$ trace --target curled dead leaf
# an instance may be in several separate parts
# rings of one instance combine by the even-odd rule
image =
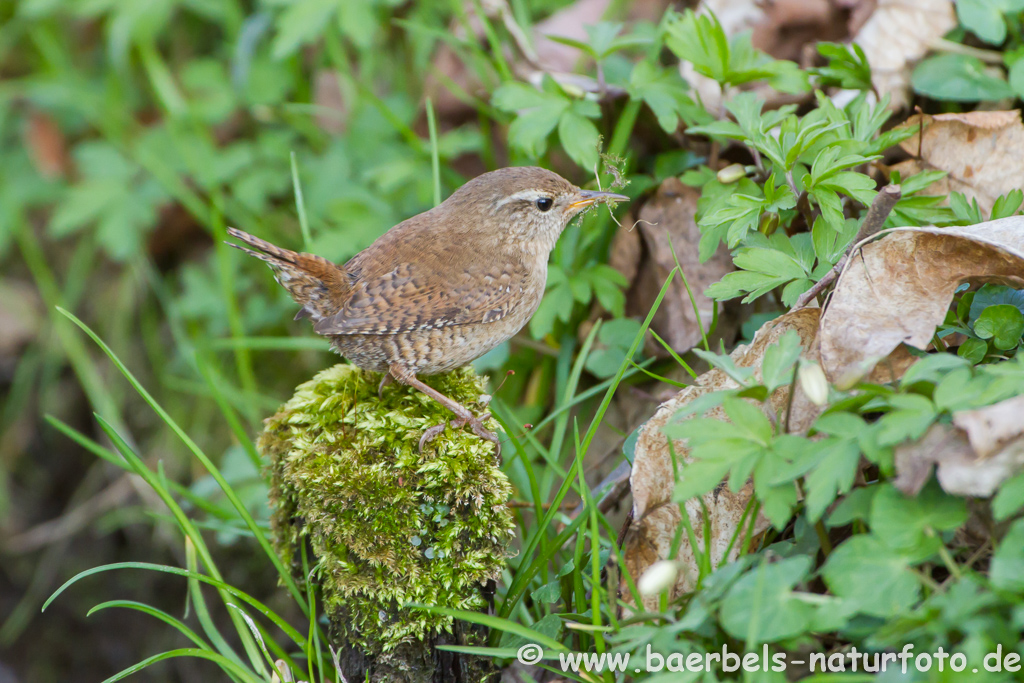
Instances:
[[[958,285],[964,282],[995,282],[1015,287],[1024,287],[1024,215],[965,227],[937,228],[899,228],[855,251],[837,283],[826,312],[822,316],[820,337],[822,365],[831,381],[841,389],[851,387],[902,343],[925,350],[946,313]]]
[[[676,478],[668,440],[662,431],[678,410],[697,398],[711,392],[739,386],[720,369],[713,369],[698,377],[697,383],[682,390],[675,397],[663,404],[641,430],[636,444],[634,464],[630,480],[633,493],[633,521],[626,538],[625,549],[626,566],[633,577],[639,577],[656,562],[667,559],[682,518],[679,505],[672,501]],[[753,494],[753,485],[749,482],[736,494],[726,487],[689,501],[684,505],[698,543],[710,552],[713,567],[736,558],[745,536],[743,531],[727,556],[726,551]],[[788,313],[762,326],[749,346],[739,346],[730,355],[738,367],[755,367],[755,378],[760,379],[760,367],[766,348],[791,329],[799,334],[807,357],[815,359],[819,308],[806,308]],[[670,598],[691,590],[698,575],[698,566],[695,554],[684,534],[676,559],[681,569]],[[806,433],[820,412],[799,390],[793,399],[790,426],[792,433]],[[782,414],[788,401],[789,387],[781,387],[767,400],[773,410]],[[672,447],[680,464],[690,462],[688,449],[684,440],[673,440]],[[767,529],[768,520],[760,513],[750,528],[755,536]],[[707,412],[707,416],[726,419],[720,407]],[[705,539],[704,508],[710,516],[706,523],[712,533]],[[655,598],[645,599],[646,608],[657,608]]]
[[[980,409],[960,411],[953,415],[953,424],[966,432],[970,444],[978,458],[987,458],[1004,448],[1006,444],[1024,435],[1024,396],[1018,396]]]
[[[897,448],[895,462],[897,474],[895,485],[906,494],[916,494],[925,485],[934,466],[939,484],[948,493],[961,496],[986,497],[993,495],[1002,483],[1024,469],[1024,396],[1017,396],[983,408],[955,412],[953,416],[953,424],[934,424],[920,441]]]
[[[946,195],[952,192],[961,192],[969,199],[977,199],[980,208],[987,214],[991,212],[994,202],[999,196],[1024,186],[1024,129],[1020,111],[982,111],[954,114],[926,115],[918,114],[910,117],[902,127],[920,129],[918,133],[900,144],[903,149],[915,157],[894,166],[892,170],[900,172],[904,178],[924,170],[942,170],[948,173],[947,177],[932,184],[925,194]]]

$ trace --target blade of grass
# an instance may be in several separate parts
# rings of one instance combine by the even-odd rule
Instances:
[[[133,469],[139,474],[161,499],[171,512],[184,535],[193,542],[194,546],[199,553],[208,572],[218,581],[224,581],[201,535],[162,483],[159,476],[147,467],[116,430],[98,415],[94,415],[97,420],[114,445]],[[244,664],[238,656],[219,635],[210,639],[221,653],[242,665]],[[229,600],[223,590],[219,592],[225,603]],[[239,625],[237,615],[231,614],[237,629]],[[43,605],[43,611],[54,596],[50,597]],[[245,640],[244,632],[241,639]]]
[[[440,205],[441,201],[440,156],[439,158],[438,135],[437,126],[434,109],[431,98],[427,96],[425,104],[428,122],[428,126],[430,139],[431,157],[433,180],[433,194],[434,206]]]
[[[672,242],[671,235],[667,234],[669,246],[677,269],[681,277],[693,310],[695,315],[695,319],[701,334],[702,341],[706,351],[710,352],[710,348],[708,340],[708,335],[703,324],[699,309],[685,273],[680,263]],[[718,305],[716,301],[714,304],[716,311]]]
[[[291,173],[296,206],[305,250],[310,251],[312,242],[311,234],[304,203],[304,198],[298,171],[297,158],[293,149],[290,153]]]
[[[224,350],[242,347],[254,350],[287,351],[307,350],[326,351],[330,349],[330,343],[323,338],[301,337],[234,337],[210,340],[208,347],[212,350]]]
[[[406,607],[423,610],[431,613],[444,615],[485,626],[494,631],[506,632],[526,638],[541,645],[560,651],[568,651],[567,647],[560,642],[544,634],[516,622],[496,616],[473,611],[462,610],[418,603],[407,603]]]
[[[284,566],[264,534],[229,483],[225,480],[220,471],[202,450],[181,428],[141,384],[116,355],[86,324],[69,312],[59,308],[60,312],[81,328],[103,351],[144,400],[179,438],[204,466],[253,533],[261,547],[274,564],[282,580],[298,604],[304,609],[304,600],[288,569]]]
[[[210,615],[209,609],[201,590],[200,582],[190,576],[188,580],[188,597],[202,629],[218,651],[226,655],[233,652]],[[246,653],[254,670],[261,675],[266,675],[266,670],[259,658],[259,654],[255,649],[255,644],[251,637],[246,638],[244,633],[240,633]],[[198,569],[195,546],[187,536],[185,540],[186,558],[186,566],[190,573],[198,575]],[[233,614],[236,618],[241,615]]]
[[[604,397],[581,444],[582,451],[587,450],[620,382],[629,366],[628,361],[635,353],[671,285],[677,269],[673,269],[669,274],[646,319],[631,345],[615,376],[609,384]],[[551,504],[550,508],[538,526],[538,530],[522,552],[522,558],[529,558],[538,546],[540,534],[545,533],[558,511],[558,507],[570,488],[576,473],[577,463],[575,459],[567,476]],[[505,600],[502,604],[498,614],[503,617],[508,616],[526,588],[527,574],[536,563],[531,563],[524,572],[522,563],[507,592]],[[571,527],[575,527],[584,517],[577,518]]]
[[[109,678],[102,683],[112,683],[121,680],[158,662],[179,657],[190,657],[210,660],[218,664],[225,672],[236,676],[241,680],[254,683],[265,683],[263,679],[219,654],[196,648],[184,648],[166,652],[149,657]]]
[[[200,582],[205,583],[225,592],[250,606],[271,621],[300,648],[305,648],[306,642],[303,636],[267,606],[247,593],[218,579],[209,576],[173,566],[142,562],[122,562],[103,565],[81,571],[66,581],[47,599],[42,608],[45,611],[53,601],[67,589],[79,581],[95,574],[122,569],[139,569],[167,573],[188,578],[193,578]]]
[[[226,243],[227,235],[223,212],[223,198],[219,191],[214,196],[211,228],[215,242],[214,250],[216,255],[221,296],[226,308],[228,325],[232,336],[236,338],[243,337],[245,333],[243,320],[234,283],[236,278],[234,270],[235,256],[229,256],[228,252],[237,252]],[[255,373],[249,349],[242,346],[234,348],[237,374],[244,393],[248,395],[254,395],[258,393]],[[250,421],[254,421],[258,418],[255,405],[247,404],[244,409]]]
[[[202,649],[209,651],[214,651],[201,637],[180,620],[159,609],[141,602],[126,600],[112,600],[95,605],[86,613],[87,617],[102,610],[112,608],[124,608],[139,611],[150,615],[170,625]]]
[[[684,369],[693,379],[697,379],[698,375],[689,364],[684,361],[669,344],[658,335],[654,330],[650,330],[652,335],[669,353],[676,362],[681,365]]]

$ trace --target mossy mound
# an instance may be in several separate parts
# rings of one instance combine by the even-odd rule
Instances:
[[[343,639],[371,653],[388,652],[403,643],[451,630],[452,618],[402,606],[417,603],[472,610],[485,607],[479,586],[501,574],[513,530],[512,516],[505,505],[512,491],[509,482],[497,465],[493,445],[464,430],[447,429],[419,453],[418,442],[425,429],[453,418],[451,413],[415,389],[392,383],[378,399],[377,387],[382,376],[340,363],[298,387],[294,396],[268,421],[258,446],[270,462],[272,526],[277,551],[302,581],[300,543],[308,542],[313,552],[317,578],[329,617]],[[426,379],[430,385],[473,410],[484,392],[482,379],[468,368]]]

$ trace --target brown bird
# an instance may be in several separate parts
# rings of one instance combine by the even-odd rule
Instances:
[[[391,378],[420,390],[453,412],[459,418],[451,423],[457,429],[469,424],[476,435],[500,446],[498,440],[470,410],[420,381],[417,376],[443,373],[468,364],[516,334],[536,311],[545,290],[549,255],[562,231],[573,217],[596,202],[626,200],[624,195],[580,189],[550,170],[534,167],[509,167],[486,173],[468,182],[437,207],[399,223],[341,267],[317,255],[288,251],[232,227],[227,232],[253,248],[232,245],[269,264],[278,280],[302,307],[295,318],[311,317],[316,332],[330,338],[333,348],[355,365],[369,371],[386,373],[380,388]],[[420,449],[446,427],[442,424],[428,430],[420,441]]]

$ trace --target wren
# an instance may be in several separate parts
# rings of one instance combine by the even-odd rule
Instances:
[[[554,172],[536,167],[508,167],[473,178],[436,207],[399,223],[341,267],[319,256],[286,250],[232,227],[227,232],[250,247],[231,245],[269,264],[279,282],[302,307],[295,318],[311,318],[316,332],[329,338],[334,349],[359,368],[385,374],[381,387],[391,378],[422,391],[455,414],[454,429],[469,425],[477,436],[500,445],[499,441],[470,410],[420,381],[417,376],[445,373],[474,361],[521,330],[537,309],[546,288],[548,258],[558,238],[573,217],[596,202],[628,200],[624,195],[580,189]],[[445,429],[445,423],[427,430],[420,441],[419,448]]]

